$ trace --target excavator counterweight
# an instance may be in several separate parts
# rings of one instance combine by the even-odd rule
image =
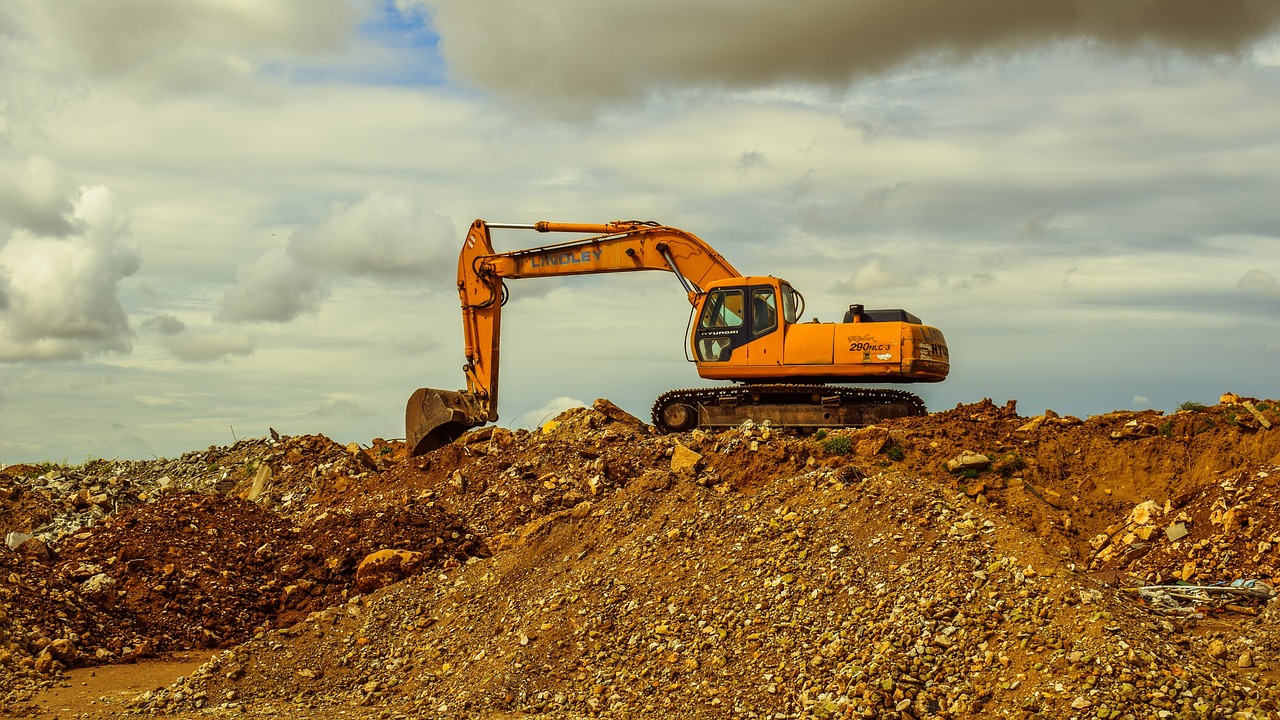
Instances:
[[[803,298],[788,282],[772,276],[743,276],[699,237],[680,229],[651,222],[498,224],[475,220],[459,255],[457,285],[461,303],[466,359],[466,390],[453,391],[422,388],[413,393],[406,407],[406,441],[410,455],[419,455],[451,443],[471,428],[497,420],[501,312],[508,279],[655,270],[674,273],[686,292],[694,314],[687,345],[702,378],[737,382],[738,386],[675,391],[664,394],[653,406],[654,425],[666,432],[683,432],[698,427],[729,427],[750,419],[791,427],[813,428],[871,424],[888,418],[925,414],[924,403],[913,394],[897,390],[869,390],[842,386],[854,382],[941,382],[949,372],[949,353],[942,333],[903,310],[867,310],[855,303],[840,323],[799,322],[804,306]],[[493,250],[491,228],[593,234],[585,239],[501,253]]]

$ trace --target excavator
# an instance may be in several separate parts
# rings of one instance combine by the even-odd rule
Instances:
[[[540,222],[529,224],[475,222],[471,226],[459,255],[457,280],[465,341],[466,390],[454,391],[420,388],[411,395],[406,407],[406,446],[413,457],[452,443],[468,430],[497,420],[501,310],[508,297],[506,280],[649,270],[673,272],[692,304],[686,359],[693,360],[702,379],[736,382],[714,388],[673,390],[658,397],[652,409],[653,424],[664,433],[739,426],[746,420],[799,429],[863,426],[891,418],[925,415],[926,407],[917,395],[900,390],[847,387],[852,382],[914,383],[943,381],[949,373],[949,352],[942,332],[902,309],[867,310],[860,304],[851,305],[842,322],[801,322],[805,300],[787,281],[771,276],[744,276],[708,244],[690,232],[648,221],[617,221],[599,224]],[[534,230],[541,233],[578,233],[592,237],[508,252],[495,252],[490,234],[493,229]]]

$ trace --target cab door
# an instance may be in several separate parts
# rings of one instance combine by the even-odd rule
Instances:
[[[751,328],[748,316],[748,289],[744,287],[724,287],[708,292],[693,333],[695,354],[699,362],[746,364],[745,352],[738,350],[751,340]]]
[[[747,351],[747,363],[752,366],[775,366],[781,363],[783,356],[783,336],[778,325],[783,314],[779,312],[778,293],[776,286],[770,285],[753,285],[748,288],[749,298],[749,327]]]

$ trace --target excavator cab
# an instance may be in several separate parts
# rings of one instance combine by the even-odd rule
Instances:
[[[708,290],[704,297],[694,333],[694,353],[699,363],[722,363],[734,360],[735,350],[784,329],[785,325],[797,322],[797,310],[802,304],[799,294],[787,282],[772,278],[734,278],[731,286],[724,285]],[[781,317],[784,326],[779,325],[779,303],[782,307]],[[745,361],[740,352],[738,360]]]

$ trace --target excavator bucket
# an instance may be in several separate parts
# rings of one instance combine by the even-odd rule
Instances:
[[[463,393],[425,388],[420,388],[411,395],[406,408],[406,445],[410,457],[421,455],[450,443],[458,438],[469,429],[484,423],[472,421],[467,411],[467,403]]]

